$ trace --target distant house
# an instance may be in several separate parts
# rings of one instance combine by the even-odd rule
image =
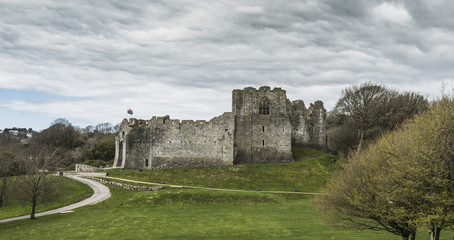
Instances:
[[[28,129],[28,130],[25,128],[20,128],[14,127],[12,128],[5,128],[4,130],[0,130],[0,134],[3,134],[8,136],[8,137],[20,140],[24,140],[27,139],[32,138],[33,134],[33,132],[31,128]]]

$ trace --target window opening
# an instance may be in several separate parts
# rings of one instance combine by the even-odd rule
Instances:
[[[269,115],[270,113],[269,102],[267,98],[265,97],[264,96],[261,100],[260,104],[259,105],[259,115]]]
[[[147,158],[145,161],[145,165],[147,168],[149,164],[149,160]]]
[[[262,126],[262,132],[265,132],[265,126]]]
[[[265,140],[262,140],[262,146],[266,145],[265,144]]]

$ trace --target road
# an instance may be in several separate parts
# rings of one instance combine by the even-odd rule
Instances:
[[[109,188],[98,182],[91,180],[82,178],[75,176],[65,176],[67,177],[83,183],[89,186],[93,189],[94,193],[91,197],[84,200],[67,206],[52,210],[35,214],[35,217],[38,217],[58,213],[63,213],[83,206],[96,204],[109,198],[111,195]],[[21,216],[5,219],[0,220],[0,223],[7,222],[24,219],[30,218],[30,215]]]

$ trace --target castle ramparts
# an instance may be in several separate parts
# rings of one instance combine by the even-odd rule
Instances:
[[[233,90],[232,97],[232,112],[227,112],[208,121],[202,120],[184,120],[172,119],[168,116],[153,117],[149,120],[133,119],[124,119],[120,127],[119,133],[116,139],[116,150],[114,167],[141,169],[183,168],[209,166],[229,165],[239,163],[260,163],[293,161],[291,150],[291,145],[312,146],[323,150],[326,146],[326,112],[321,101],[316,102],[307,109],[301,100],[290,102],[286,96],[286,91],[279,88],[270,89],[267,85],[258,89],[248,87],[243,90]]]

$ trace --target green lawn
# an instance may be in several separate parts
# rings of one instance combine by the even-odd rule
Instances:
[[[0,239],[236,239],[337,239],[352,240],[356,239],[379,240],[387,239],[396,240],[401,238],[385,232],[346,230],[335,229],[327,225],[321,220],[320,215],[312,206],[310,196],[287,194],[253,193],[231,192],[222,194],[216,191],[188,189],[167,189],[156,192],[143,192],[121,189],[111,186],[112,198],[98,204],[77,209],[72,213],[51,215],[32,220],[25,220],[0,224]],[[452,240],[452,232],[443,232],[442,240]],[[417,239],[427,239],[427,235],[421,231]]]
[[[298,147],[293,149],[295,157],[295,162],[289,163],[255,164],[240,164],[229,166],[186,169],[175,169],[155,170],[151,171],[145,170],[140,173],[136,170],[127,170],[122,171],[118,169],[107,170],[109,176],[157,183],[164,182],[167,184],[175,184],[192,186],[207,187],[212,186],[218,188],[238,189],[247,190],[255,190],[259,188],[263,190],[269,190],[292,191],[296,189],[300,191],[311,192],[317,192],[324,187],[334,168],[334,163],[339,157],[308,148],[302,148]]]
[[[74,213],[52,215],[39,218],[35,220],[25,220],[0,224],[0,239],[330,239],[334,237],[338,239],[399,239],[388,233],[341,231],[326,226],[320,219],[319,213],[312,207],[310,197],[290,195],[289,200],[284,194],[254,193],[220,193],[215,191],[187,189],[168,189],[155,192],[142,192],[112,188],[113,197],[99,204],[76,209]]]
[[[24,220],[0,224],[0,239],[215,239],[280,239],[298,239],[383,240],[400,240],[398,236],[385,232],[336,229],[326,224],[312,204],[312,195],[280,194],[261,192],[225,192],[200,189],[172,188],[151,192],[132,191],[110,186],[112,197],[100,203],[76,209],[74,213],[58,214],[40,217],[35,220]],[[112,176],[157,182],[163,181],[167,183],[207,187],[212,185],[218,188],[281,190],[293,191],[295,187],[302,191],[320,191],[333,171],[335,157],[309,149],[298,148],[294,150],[297,162],[285,164],[248,164],[213,168],[179,169],[137,172],[137,170],[117,171],[109,171]],[[453,232],[443,231],[441,240],[452,240]],[[427,233],[422,229],[417,236],[418,240],[427,239]]]
[[[93,190],[88,186],[84,184],[74,180],[68,178],[60,177],[55,177],[55,183],[58,185],[59,197],[51,201],[43,203],[37,205],[36,213],[54,209],[58,208],[78,202],[83,200],[89,197],[93,194]],[[24,201],[22,198],[13,195],[11,198],[9,198],[4,206],[0,208],[0,219],[2,219],[19,216],[30,214],[31,208],[31,202]]]

